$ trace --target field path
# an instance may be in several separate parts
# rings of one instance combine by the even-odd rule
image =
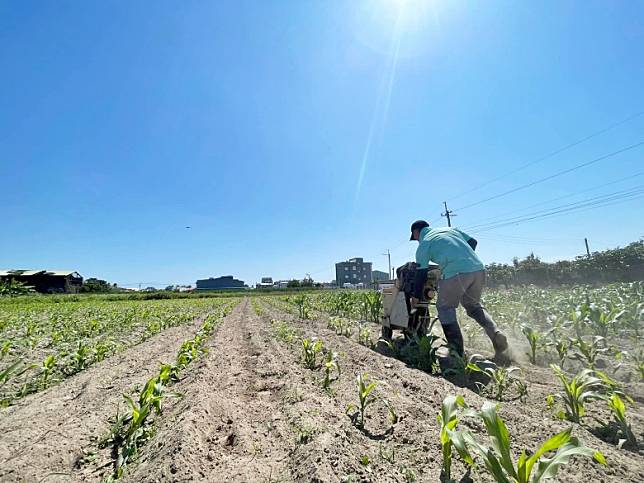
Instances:
[[[187,325],[168,329],[142,343],[125,350],[50,388],[22,399],[14,406],[0,409],[0,481],[69,481],[76,478],[73,474],[75,463],[85,450],[91,450],[95,445],[94,439],[103,435],[108,428],[108,418],[115,413],[117,407],[123,400],[123,393],[128,392],[134,385],[142,384],[159,370],[160,362],[173,360],[186,335],[195,333],[203,322],[202,317]]]
[[[206,343],[210,353],[203,357],[191,374],[172,388],[185,396],[159,421],[159,429],[145,456],[129,470],[126,477],[127,481],[224,481],[276,481],[285,478],[290,481],[294,435],[291,428],[297,416],[289,408],[283,397],[303,375],[296,359],[270,334],[270,325],[256,316],[247,299],[240,304],[239,309],[225,320],[215,336]]]

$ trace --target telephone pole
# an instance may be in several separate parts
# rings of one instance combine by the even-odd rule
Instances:
[[[591,255],[589,249],[588,241],[587,238],[584,238],[585,244],[587,255],[590,259]]]
[[[390,250],[388,248],[386,253],[383,253],[384,256],[385,254],[388,258],[388,274],[390,274],[392,273],[391,264]]]
[[[448,210],[446,202],[444,200],[444,203],[445,213],[441,213],[441,216],[445,216],[447,218],[448,226],[449,227],[451,227],[451,217],[453,216],[457,216],[450,210]]]

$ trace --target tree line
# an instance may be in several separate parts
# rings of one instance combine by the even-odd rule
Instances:
[[[487,266],[488,284],[491,287],[513,286],[533,284],[539,286],[544,286],[574,284],[597,284],[613,282],[627,282],[644,280],[644,240],[640,240],[623,247],[594,252],[587,256],[579,256],[572,260],[563,260],[555,262],[544,262],[532,253],[523,259],[514,258],[512,264],[503,264],[493,263]]]

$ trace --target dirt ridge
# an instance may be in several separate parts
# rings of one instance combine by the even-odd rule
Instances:
[[[75,462],[83,455],[83,451],[95,446],[93,439],[103,434],[108,429],[108,420],[122,401],[122,394],[135,386],[143,383],[157,372],[161,361],[169,361],[174,357],[187,334],[196,332],[203,322],[204,316],[184,326],[170,328],[141,343],[100,362],[48,389],[28,396],[15,405],[0,411],[0,431],[3,443],[0,447],[0,481],[39,481],[45,478],[49,481],[69,481],[81,478],[74,471]]]

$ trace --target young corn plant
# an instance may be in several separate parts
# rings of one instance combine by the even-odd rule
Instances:
[[[373,394],[378,384],[378,381],[371,381],[368,374],[360,374],[357,376],[358,398],[359,403],[357,408],[358,412],[353,418],[356,425],[360,428],[364,428],[364,421],[367,408],[372,404],[376,402],[376,396]],[[347,409],[347,413],[356,407],[352,403]]]
[[[526,325],[524,325],[520,328],[527,339],[530,347],[530,351],[527,355],[529,356],[531,364],[536,365],[537,354],[537,350],[541,344],[542,337],[540,333],[536,331],[532,328]]]
[[[377,323],[379,322],[383,306],[383,301],[381,293],[376,291],[371,291],[366,293],[366,300],[368,307],[369,311],[369,315],[372,322]]]
[[[72,360],[74,365],[73,370],[76,372],[78,372],[85,369],[89,363],[90,353],[89,347],[80,340],[76,351],[72,356]]]
[[[620,439],[619,447],[625,444],[630,447],[636,449],[638,448],[638,444],[637,439],[631,428],[631,425],[627,422],[626,415],[626,406],[620,397],[617,393],[613,393],[607,402],[613,416],[619,428],[623,439]]]
[[[559,361],[559,367],[563,368],[570,349],[572,345],[571,340],[561,337],[561,338],[556,335],[553,335],[553,339],[548,345],[553,346],[557,354]]]
[[[148,381],[139,396],[138,401],[134,401],[130,396],[124,396],[129,409],[128,413],[124,417],[121,427],[123,431],[115,436],[114,444],[120,449],[115,468],[115,477],[120,478],[123,474],[126,464],[138,453],[138,448],[143,442],[149,438],[151,429],[148,423],[148,418],[154,410],[160,415],[161,409],[161,402],[163,397],[164,386],[157,376]]]
[[[436,344],[441,338],[431,333],[427,335],[417,338],[417,344],[418,350],[417,363],[420,368],[433,374],[440,371],[440,367],[438,353],[439,346]]]
[[[11,379],[20,376],[29,370],[38,366],[36,365],[23,365],[22,361],[18,360],[4,369],[0,371],[0,388]]]
[[[467,446],[481,458],[486,468],[497,482],[506,483],[537,483],[545,479],[554,478],[561,466],[567,464],[572,456],[577,455],[591,457],[602,465],[606,464],[604,456],[599,452],[585,446],[575,437],[571,435],[572,427],[560,432],[543,443],[538,450],[529,456],[524,449],[515,464],[512,456],[509,432],[504,422],[497,414],[496,405],[486,401],[478,415],[484,422],[491,444],[490,448],[476,440],[470,432],[463,433]],[[547,453],[556,452],[551,457],[547,457]]]
[[[454,376],[469,382],[472,375],[476,373],[483,373],[486,368],[495,368],[496,364],[493,362],[486,359],[481,354],[473,354],[468,357],[462,356],[455,352],[449,355],[453,363],[452,367],[447,368],[442,372],[445,377]]]
[[[608,348],[605,343],[605,338],[600,336],[594,336],[589,343],[582,337],[574,339],[571,342],[575,349],[571,357],[572,358],[580,361],[587,367],[594,370],[596,366],[596,361],[599,356],[608,352]]]
[[[359,344],[363,345],[370,348],[373,347],[373,342],[371,336],[371,330],[367,325],[361,324],[358,329],[358,340]]]
[[[314,338],[310,339],[306,338],[302,340],[302,359],[304,367],[311,369],[317,369],[317,355],[323,348],[323,344],[321,340]]]
[[[382,401],[388,412],[389,418],[392,425],[395,425],[399,420],[398,414],[395,408],[388,400],[384,399]]]
[[[559,367],[553,364],[551,368],[562,384],[564,390],[563,395],[559,393],[555,395],[564,402],[565,409],[556,415],[563,419],[567,419],[572,422],[579,423],[585,412],[585,403],[591,400],[600,399],[605,399],[603,392],[608,388],[603,380],[595,375],[593,371],[589,369],[583,369],[576,375],[570,379]]]
[[[1,344],[0,349],[0,360],[4,359],[4,357],[8,355],[11,350],[13,343],[11,340],[6,340]]]
[[[438,415],[438,421],[441,426],[440,436],[442,451],[442,458],[441,481],[452,481],[451,475],[452,459],[452,448],[456,449],[461,458],[471,466],[475,464],[467,447],[462,433],[455,430],[458,423],[458,414],[459,408],[467,408],[464,397],[451,395],[443,399],[441,411]]]
[[[310,301],[309,297],[305,294],[300,294],[293,297],[293,302],[296,306],[298,310],[298,314],[300,319],[309,319],[309,313]]]
[[[328,351],[324,360],[324,364],[325,376],[323,380],[323,388],[328,391],[330,390],[331,380],[331,376],[332,372],[337,372],[337,378],[339,378],[341,374],[340,366],[338,360],[337,353],[333,351]]]
[[[42,381],[42,388],[46,388],[49,379],[55,368],[57,361],[54,355],[48,355],[43,361],[41,365]]]
[[[484,373],[490,378],[490,382],[486,389],[489,393],[491,397],[499,401],[503,401],[503,396],[507,393],[512,386],[517,384],[520,380],[513,375],[521,370],[517,367],[507,367],[497,366],[495,367],[489,367],[484,369]]]

